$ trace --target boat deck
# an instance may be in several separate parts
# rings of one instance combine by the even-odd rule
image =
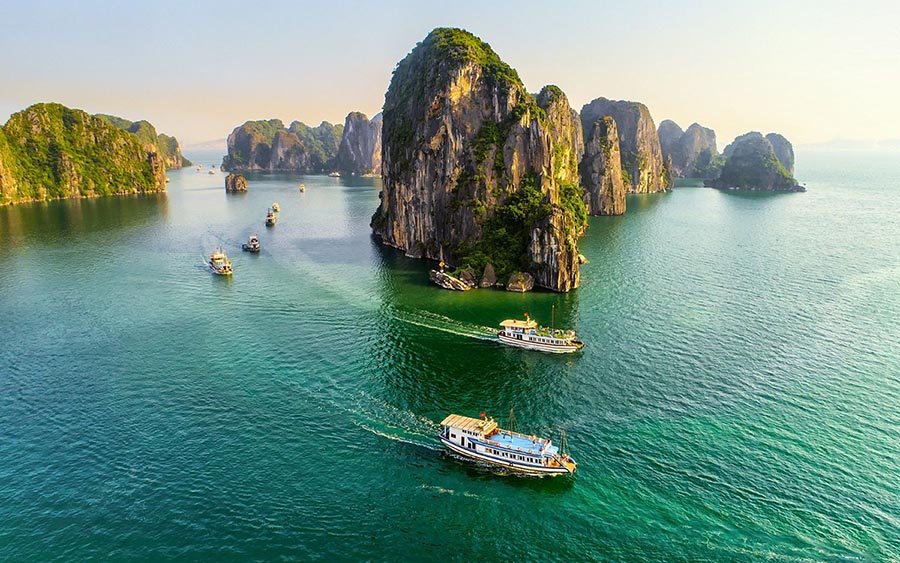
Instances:
[[[558,447],[552,444],[544,448],[541,452],[541,447],[548,441],[535,437],[534,442],[531,437],[517,433],[513,433],[503,430],[498,430],[485,440],[490,444],[511,451],[519,451],[536,455],[553,456],[558,453]]]

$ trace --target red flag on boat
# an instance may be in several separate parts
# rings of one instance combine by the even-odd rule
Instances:
[[[485,417],[486,419],[486,414],[485,412],[481,412],[480,415],[480,417],[484,419]]]

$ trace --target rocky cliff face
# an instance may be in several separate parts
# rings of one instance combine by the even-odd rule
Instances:
[[[601,117],[610,116],[615,120],[618,133],[622,162],[623,178],[629,193],[649,193],[665,191],[671,186],[671,178],[666,168],[655,124],[646,105],[636,102],[610,100],[600,97],[582,107],[581,118],[583,128],[586,132]]]
[[[4,203],[74,197],[90,197],[106,195],[165,191],[165,169],[163,160],[155,148],[148,147],[135,136],[81,110],[67,108],[59,104],[44,103],[34,105],[11,116],[0,133],[0,203]]]
[[[679,151],[682,161],[682,168],[685,174],[695,178],[709,178],[717,175],[721,166],[717,145],[715,132],[711,129],[702,126],[694,122],[685,132],[679,143]]]
[[[716,177],[721,169],[721,161],[718,153],[715,132],[694,122],[685,132],[672,120],[665,120],[660,125],[658,132],[662,151],[664,158],[671,161],[671,173],[674,177],[701,178],[707,179]]]
[[[660,123],[657,131],[661,149],[664,160],[672,159],[672,168],[669,170],[673,177],[684,177],[683,171],[681,167],[673,156],[679,149],[678,144],[684,134],[684,130],[676,123],[672,120],[666,119]]]
[[[577,160],[581,148],[572,143],[578,137],[573,113],[563,93],[556,87],[545,88],[537,99],[528,94],[515,71],[499,59],[490,46],[463,30],[440,28],[431,32],[396,68],[385,101],[383,119],[382,201],[371,222],[374,231],[384,243],[401,249],[410,256],[436,259],[443,254],[452,264],[472,267],[480,273],[490,263],[501,279],[518,269],[532,272],[538,286],[565,292],[579,285],[576,239],[585,226],[585,211],[578,185]]]
[[[614,119],[609,116],[603,116],[595,122],[586,135],[585,151],[580,166],[582,184],[588,211],[591,215],[620,215],[625,213],[626,209],[625,195],[626,191],[622,176],[619,138]]]
[[[765,136],[773,147],[776,156],[781,163],[788,172],[793,175],[795,160],[792,145],[785,137],[777,133],[770,133]]]
[[[116,127],[127,131],[135,135],[144,145],[149,150],[155,150],[159,154],[167,169],[179,169],[186,166],[191,166],[192,162],[183,156],[177,138],[164,134],[158,133],[153,125],[144,119],[134,122],[119,117],[106,114],[96,114],[95,116],[111,124]]]
[[[378,114],[370,121],[365,114],[358,112],[351,112],[346,118],[337,158],[339,170],[345,174],[381,174],[381,131],[382,127],[381,114]]]
[[[750,132],[736,138],[725,150],[727,157],[720,176],[708,185],[719,188],[733,188],[766,191],[805,191],[780,161],[771,142],[759,132]]]
[[[232,171],[260,170],[305,173],[319,173],[334,169],[339,140],[344,126],[323,122],[317,127],[310,127],[298,121],[294,121],[289,128],[285,128],[281,120],[273,119],[265,121],[249,121],[234,129],[227,139],[228,152],[223,161],[224,169]]]

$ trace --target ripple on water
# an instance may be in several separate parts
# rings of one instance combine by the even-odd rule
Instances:
[[[366,227],[378,193],[328,178],[252,175],[249,194],[230,198],[193,170],[175,171],[165,206],[136,198],[125,208],[60,207],[64,214],[0,210],[0,227],[10,232],[0,256],[0,322],[6,322],[0,365],[0,559],[391,559],[401,544],[408,559],[737,560],[892,560],[900,558],[897,514],[900,375],[897,224],[882,213],[895,194],[890,183],[868,180],[865,190],[844,182],[846,167],[801,197],[739,197],[698,188],[630,200],[626,217],[594,219],[579,248],[589,257],[579,290],[570,294],[440,291],[426,282],[428,265],[374,244]],[[443,415],[489,412],[503,423],[512,406],[523,430],[557,439],[563,428],[580,469],[574,479],[522,479],[452,458],[434,438]],[[497,321],[529,311],[546,323],[554,305],[557,322],[575,327],[588,344],[581,354],[557,357],[507,348],[494,343]],[[225,247],[236,267],[231,280],[209,275],[203,260],[216,245]],[[278,226],[264,231],[260,219],[274,198],[283,206]],[[259,232],[265,250],[255,257],[238,250],[249,233]],[[524,532],[529,548],[508,541]]]

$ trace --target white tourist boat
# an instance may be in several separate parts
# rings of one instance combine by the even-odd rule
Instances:
[[[332,172],[327,175],[330,177],[334,177],[336,178],[341,176],[339,172],[335,171]]]
[[[559,475],[574,474],[578,465],[564,450],[564,436],[560,447],[553,445],[551,440],[523,434],[514,431],[514,413],[510,410],[510,430],[501,429],[492,417],[488,419],[483,412],[481,420],[450,413],[442,422],[442,429],[439,435],[441,442],[451,451],[467,458],[499,466],[527,474],[544,475]]]
[[[511,319],[505,320],[500,324],[502,328],[498,333],[498,338],[501,343],[526,349],[555,353],[570,353],[578,351],[584,347],[584,343],[576,338],[576,331],[542,327],[525,313],[525,320]]]
[[[220,248],[218,248],[209,256],[208,265],[209,269],[214,273],[218,275],[231,275],[233,271],[231,262]]]

